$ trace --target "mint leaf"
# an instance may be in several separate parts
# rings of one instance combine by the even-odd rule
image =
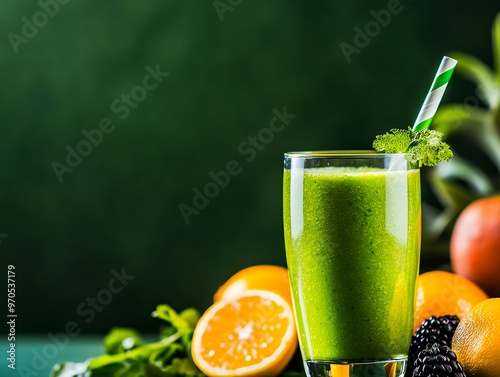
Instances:
[[[407,153],[411,162],[418,163],[420,167],[424,165],[427,166],[433,166],[442,161],[449,161],[453,154],[448,144],[442,140],[443,134],[437,131],[427,129],[415,132],[410,127],[406,130],[402,129],[391,129],[390,132],[383,135],[378,135],[373,143],[373,147],[376,151],[388,153]]]

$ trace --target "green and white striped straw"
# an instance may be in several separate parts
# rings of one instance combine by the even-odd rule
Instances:
[[[426,129],[428,129],[431,123],[443,96],[449,81],[457,64],[457,60],[444,56],[442,60],[430,89],[421,108],[413,127],[413,131],[420,131]]]

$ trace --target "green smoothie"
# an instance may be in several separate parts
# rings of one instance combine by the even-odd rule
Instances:
[[[421,203],[419,170],[386,171],[376,168],[363,168],[321,167],[284,170],[284,223],[286,251],[302,354],[306,361],[321,362],[340,362],[397,360],[406,358],[412,335],[415,285],[419,265]]]

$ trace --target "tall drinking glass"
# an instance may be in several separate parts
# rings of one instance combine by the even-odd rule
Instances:
[[[418,167],[408,161],[406,154],[382,154],[370,151],[320,151],[286,153],[284,161],[284,224],[286,251],[301,351],[308,376],[379,377],[404,375],[412,333],[416,282],[419,264],[421,221],[420,176]]]

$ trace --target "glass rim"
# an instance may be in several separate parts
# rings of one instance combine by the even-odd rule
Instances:
[[[374,150],[318,150],[316,151],[300,151],[288,152],[284,153],[284,157],[295,158],[384,158],[399,157],[409,155],[406,153],[388,153],[378,152]]]

